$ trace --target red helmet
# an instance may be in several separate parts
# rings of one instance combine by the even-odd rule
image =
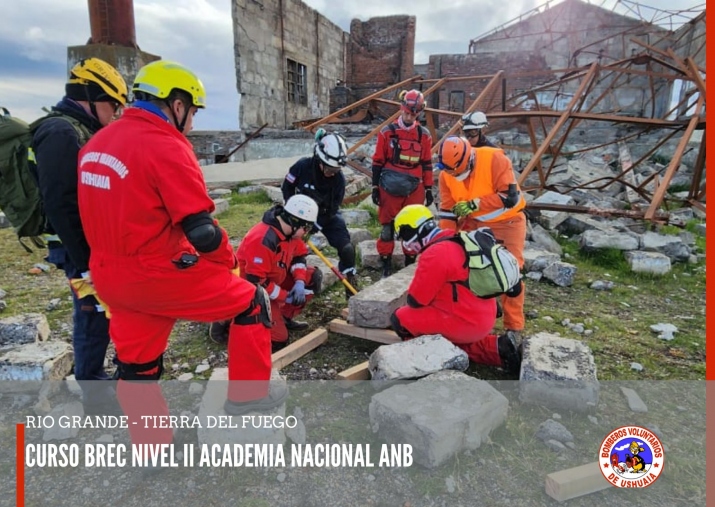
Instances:
[[[425,105],[424,96],[420,91],[414,89],[409,91],[403,91],[400,95],[401,109],[406,112],[414,114],[418,114],[424,109]]]

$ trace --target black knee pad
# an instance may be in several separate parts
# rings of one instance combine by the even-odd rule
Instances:
[[[346,267],[355,267],[355,248],[351,243],[347,243],[339,252],[340,263]]]
[[[256,289],[254,294],[254,298],[250,305],[245,311],[238,315],[233,320],[234,324],[239,325],[252,325],[260,323],[267,328],[272,328],[272,315],[269,296],[262,286],[256,284]]]
[[[402,339],[411,338],[412,334],[405,328],[401,324],[397,316],[396,312],[393,312],[390,317],[390,322],[391,326],[397,335]]]
[[[113,378],[130,381],[155,381],[159,380],[164,370],[163,363],[163,354],[156,359],[147,363],[140,364],[134,363],[124,363],[116,359],[117,369]]]
[[[313,291],[315,295],[320,294],[322,290],[323,277],[323,273],[320,269],[316,268],[309,282],[305,287]]]
[[[391,223],[383,225],[380,235],[380,240],[387,242],[391,242],[395,240],[394,235],[394,222],[389,222]]]

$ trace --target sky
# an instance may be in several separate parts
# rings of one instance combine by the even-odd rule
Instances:
[[[54,105],[62,96],[67,75],[67,46],[84,45],[90,36],[87,0],[24,0],[4,2],[0,19],[0,105],[9,109],[13,115],[31,121],[42,115],[41,107]],[[237,130],[239,99],[235,81],[234,45],[231,15],[231,0],[133,0],[137,43],[142,50],[182,63],[192,69],[202,80],[207,90],[208,107],[195,117],[196,130]],[[372,17],[399,14],[416,15],[415,63],[427,63],[430,54],[466,53],[471,39],[507,22],[545,2],[541,0],[453,0],[443,3],[432,0],[303,0],[345,31],[349,31],[351,19],[357,18],[364,21]],[[701,0],[640,0],[649,5],[663,9],[684,9],[703,4]],[[647,18],[653,11],[641,10],[642,15]],[[617,0],[604,0],[609,8]],[[600,0],[590,0],[600,6]]]

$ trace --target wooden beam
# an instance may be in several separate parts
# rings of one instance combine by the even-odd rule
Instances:
[[[326,329],[322,328],[318,328],[307,335],[292,343],[272,355],[272,367],[279,370],[297,360],[322,344],[328,339],[328,333]]]
[[[371,376],[368,367],[368,361],[364,362],[349,368],[337,374],[337,380],[370,380]]]
[[[683,155],[692,134],[700,120],[700,116],[705,100],[704,96],[700,95],[695,110],[685,131],[663,176],[663,179],[656,188],[650,205],[644,216],[645,220],[652,220],[664,197],[671,180],[678,169]]]
[[[365,328],[352,325],[341,319],[334,319],[328,324],[328,329],[332,332],[360,338],[380,343],[387,344],[397,343],[402,341],[393,330],[381,329]]]
[[[305,130],[312,132],[314,128],[326,123],[328,123],[333,119],[351,110],[368,102],[373,99],[391,91],[400,88],[421,78],[421,76],[417,75],[390,86],[361,99],[323,118],[304,127]]]
[[[599,462],[593,462],[584,465],[548,474],[545,481],[545,491],[551,497],[560,502],[609,488],[611,485],[606,479],[601,472]]]
[[[346,321],[347,321],[349,314],[349,308],[343,308],[340,313],[341,318]]]
[[[518,184],[522,185],[530,173],[536,167],[538,162],[558,132],[570,117],[572,110],[580,100],[583,93],[590,83],[597,71],[597,65],[594,61],[575,94],[569,103],[544,140],[518,178]]]

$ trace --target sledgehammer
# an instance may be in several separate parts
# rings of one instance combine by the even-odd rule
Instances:
[[[353,295],[357,294],[357,290],[352,286],[343,273],[342,273],[335,267],[332,264],[314,244],[308,239],[306,242],[311,249],[336,275],[343,284],[351,291]]]

